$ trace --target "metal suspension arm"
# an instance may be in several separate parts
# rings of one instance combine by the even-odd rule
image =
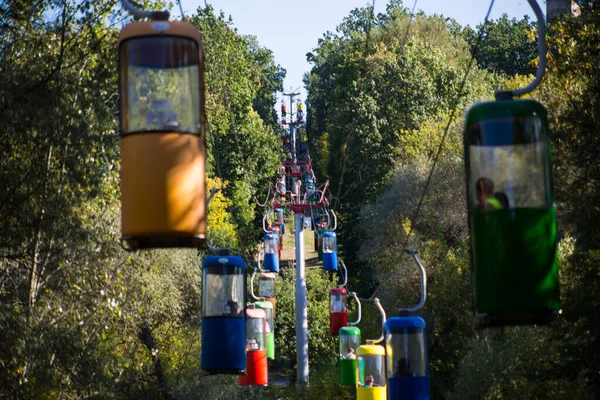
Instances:
[[[257,263],[258,267],[258,270],[262,272],[263,271],[260,264],[261,256],[264,252],[264,250],[262,247],[259,252]]]
[[[332,230],[333,231],[335,231],[337,228],[337,217],[333,209],[328,210],[330,211],[330,212],[333,216],[334,222],[334,226]]]
[[[356,293],[357,292],[353,292],[349,294],[351,295],[350,296],[354,298],[357,303],[358,307],[358,318],[356,321],[347,323],[348,326],[353,326],[358,325],[359,322],[360,324],[362,314],[362,310],[361,303]]]
[[[168,20],[170,14],[169,11],[145,11],[141,10],[136,7],[128,0],[121,0],[124,8],[132,15],[139,18],[150,18],[154,20]]]
[[[343,287],[347,287],[348,275],[347,269],[343,261],[343,260],[340,259],[339,261],[341,265],[344,272],[343,271],[343,276],[344,280],[342,285],[339,286]]]
[[[408,249],[403,251],[412,256],[419,268],[421,273],[421,294],[419,303],[415,307],[411,308],[400,308],[399,311],[415,312],[419,310],[423,307],[426,300],[427,289],[426,272],[423,266],[418,258],[416,254],[417,253],[415,249]]]
[[[376,296],[373,300],[375,304],[380,312],[382,316],[382,331],[381,336],[377,339],[371,342],[375,343],[374,344],[382,342],[384,339],[384,325],[386,321],[386,315],[385,311],[381,305],[379,300]]]
[[[266,299],[263,297],[257,297],[254,293],[254,287],[253,282],[254,284],[254,279],[257,273],[257,268],[254,268],[254,270],[251,279],[251,295],[254,300],[259,301],[263,301]],[[260,261],[260,258],[259,259]]]
[[[268,215],[268,211],[264,214],[263,221],[263,229],[265,233],[269,233],[270,231],[267,230],[266,224],[266,220]]]
[[[545,71],[547,50],[545,35],[546,28],[544,15],[539,5],[536,0],[527,0],[536,15],[538,24],[538,51],[539,61],[535,79],[529,85],[522,89],[503,91],[504,90],[496,91],[495,94],[496,100],[505,100],[528,93],[535,89],[540,83],[543,77]]]

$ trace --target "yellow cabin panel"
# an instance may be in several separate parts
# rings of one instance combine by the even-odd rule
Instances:
[[[375,387],[371,388],[361,387],[357,389],[357,400],[386,400],[387,398],[386,387]]]
[[[173,236],[193,236],[205,238],[206,232],[205,159],[205,150],[203,138],[197,135],[176,133],[150,133],[128,135],[121,138],[121,175],[122,233],[124,237]]]

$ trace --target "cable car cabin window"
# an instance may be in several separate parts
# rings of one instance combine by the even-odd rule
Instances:
[[[540,118],[521,117],[486,120],[473,124],[469,133],[470,172],[469,181],[470,200],[474,211],[488,211],[521,208],[551,208],[554,204],[551,175],[550,151],[544,125]]]
[[[340,343],[339,341],[340,349],[340,359],[356,359],[356,351],[360,345],[360,335],[340,335]]]
[[[266,315],[266,333],[274,332],[273,331],[273,326],[274,328],[273,321],[273,309],[271,308],[260,308],[265,311]]]
[[[246,347],[247,351],[257,351],[266,349],[265,339],[264,318],[248,318],[246,321]]]
[[[327,253],[336,252],[337,250],[336,241],[336,237],[334,236],[324,236],[322,245],[323,247],[323,251]]]
[[[275,297],[275,279],[265,278],[260,278],[259,283],[259,296],[262,297]]]
[[[160,131],[200,134],[201,109],[200,76],[200,63],[198,47],[195,41],[186,38],[174,37],[153,37],[136,38],[125,41],[120,45],[122,102],[121,107],[121,134]]]
[[[386,350],[388,363],[387,368],[389,377],[402,376],[426,376],[427,372],[427,365],[425,335],[425,330],[422,328],[409,327],[411,328],[397,328],[386,334]]]
[[[384,373],[384,355],[358,355],[358,387],[381,387],[385,386]]]
[[[242,267],[225,265],[203,266],[203,278],[205,281],[205,289],[203,293],[202,312],[204,317],[231,317],[244,318],[243,312],[245,302],[244,293],[245,285],[243,271]]]
[[[335,313],[341,312],[345,312],[347,311],[346,302],[346,296],[344,296],[338,293],[335,293],[330,295],[330,312]]]

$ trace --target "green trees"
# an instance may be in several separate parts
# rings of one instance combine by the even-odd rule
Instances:
[[[477,100],[490,99],[493,89],[528,81],[515,73],[529,73],[532,43],[520,34],[535,27],[530,21],[502,18],[491,24],[476,58],[481,68],[473,68],[463,96],[458,97],[459,84],[471,55],[473,36],[454,22],[419,14],[412,21],[400,2],[393,1],[384,14],[372,16],[368,9],[355,9],[335,33],[327,33],[308,56],[314,66],[307,75],[309,135],[320,178],[331,178],[334,209],[339,212],[341,250],[351,272],[350,287],[368,296],[380,281],[379,297],[391,316],[395,308],[417,302],[417,271],[411,259],[401,253],[409,230],[413,232],[407,246],[418,248],[428,274],[428,301],[422,314],[428,325],[433,398],[594,398],[599,388],[599,240],[598,141],[600,77],[597,66],[600,37],[600,5],[585,2],[581,17],[554,23],[549,36],[551,52],[545,83],[534,93],[549,109],[554,150],[554,174],[561,233],[560,252],[563,315],[554,326],[477,331],[471,311],[469,252],[465,215],[460,121],[454,121],[418,217],[414,213],[454,103],[462,111]],[[117,27],[124,17],[112,2],[50,1],[11,1],[1,5],[0,60],[0,177],[0,398],[207,398],[230,397],[341,398],[349,394],[337,386],[337,339],[327,336],[327,293],[335,282],[320,270],[307,272],[312,384],[302,395],[296,388],[239,389],[235,377],[200,377],[200,260],[195,249],[125,253],[119,245],[119,201],[116,48]],[[259,234],[252,198],[276,172],[278,149],[273,91],[280,87],[284,72],[253,38],[238,36],[229,20],[206,7],[191,18],[203,33],[207,58],[209,174],[207,188],[221,187],[209,209],[209,240],[215,246],[230,246],[251,257]],[[294,358],[293,279],[280,281],[277,326],[278,355]],[[360,327],[365,338],[379,336],[379,315],[368,302]]]
[[[346,260],[352,263],[359,261],[356,252],[363,237],[368,234],[359,219],[360,206],[376,199],[389,184],[396,164],[410,158],[406,148],[398,144],[419,131],[422,125],[438,116],[446,115],[457,100],[461,105],[468,104],[468,99],[477,99],[490,88],[481,72],[474,71],[466,88],[467,97],[458,97],[459,84],[470,58],[467,44],[461,37],[455,37],[450,23],[439,17],[417,16],[408,29],[409,13],[398,5],[389,5],[386,15],[380,15],[370,24],[371,30],[368,34],[363,31],[368,22],[357,23],[356,18],[367,18],[370,14],[364,10],[355,12],[340,26],[338,35],[327,33],[307,59],[315,65],[305,79],[308,88],[309,132],[314,149],[312,153],[321,169],[319,173],[330,179],[334,207],[340,211],[340,234]],[[369,291],[370,269],[364,269],[360,278],[366,286],[360,290]],[[425,145],[435,148],[440,136],[435,136]]]
[[[453,106],[463,111],[476,101],[490,100],[494,89],[524,86],[529,82],[536,50],[533,32],[535,25],[526,18],[520,21],[505,16],[490,24],[475,57],[480,68],[473,68],[462,97],[458,97],[458,82],[474,49],[475,32],[451,22],[418,14],[408,29],[408,15],[396,2],[372,22],[369,35],[365,34],[369,13],[354,11],[335,35],[328,32],[308,58],[315,64],[306,78],[309,95],[309,132],[318,157],[319,172],[332,180],[334,206],[339,205],[342,251],[364,294],[371,294],[376,282],[381,282],[378,294],[387,310],[416,304],[418,296],[418,272],[411,259],[402,254],[402,246],[417,247],[428,274],[428,300],[422,314],[428,324],[432,396],[436,398],[593,398],[598,388],[597,332],[598,277],[592,268],[598,257],[597,200],[597,155],[598,97],[598,72],[591,60],[598,58],[599,6],[586,3],[581,17],[553,23],[549,38],[551,52],[544,84],[533,93],[549,108],[554,151],[554,175],[561,233],[560,252],[563,315],[554,326],[509,328],[502,330],[477,331],[472,313],[468,234],[467,235],[460,121],[451,121],[445,145],[418,215],[414,213]],[[377,326],[377,321],[367,312],[364,317],[366,326]]]
[[[197,10],[199,12],[190,19],[202,33],[206,56],[207,106],[209,121],[207,135],[209,174],[220,177],[226,184],[223,192],[231,201],[229,209],[237,226],[238,244],[247,257],[254,254],[253,245],[259,237],[259,220],[263,217],[254,214],[253,195],[261,192],[277,171],[279,146],[273,107],[275,100],[274,93],[281,87],[285,73],[280,66],[275,65],[270,51],[259,46],[255,38],[239,36],[232,28],[232,20],[226,21],[224,14],[215,15],[212,7]]]
[[[118,77],[116,39],[124,15],[115,7],[117,2],[51,1],[29,2],[14,1],[1,5],[0,68],[4,80],[0,87],[0,153],[0,338],[0,397],[19,398],[197,398],[197,392],[212,382],[199,378],[200,326],[200,260],[195,249],[125,253],[119,245]],[[208,187],[225,187],[210,206],[210,241],[215,245],[244,247],[249,253],[256,243],[252,197],[276,171],[277,137],[266,109],[275,102],[274,91],[281,83],[283,70],[274,64],[271,53],[231,30],[223,17],[215,17],[211,10],[201,10],[193,20],[203,31],[210,68],[207,78],[210,155]],[[226,52],[213,59],[220,49]],[[256,112],[253,103],[263,108]],[[231,217],[233,207],[240,209]]]
[[[474,30],[467,26],[462,32],[480,68],[505,74],[509,76],[534,74],[536,68],[532,63],[537,55],[537,47],[535,42],[530,39],[529,35],[535,33],[538,23],[530,21],[528,16],[524,16],[520,21],[515,18],[510,19],[504,13],[497,21],[488,21],[483,38],[477,50],[475,48],[478,33],[482,27],[481,23]]]

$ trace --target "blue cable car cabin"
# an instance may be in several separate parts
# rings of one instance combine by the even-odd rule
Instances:
[[[430,398],[430,391],[425,320],[417,316],[408,316],[406,317],[394,317],[387,319],[384,326],[386,343],[386,357],[388,378],[387,391],[387,399],[392,400],[396,399],[417,400],[426,400]]]
[[[279,272],[279,235],[275,233],[268,233],[264,235],[264,254],[263,269],[272,272]]]
[[[246,288],[246,263],[241,257],[229,255],[206,256],[203,263],[202,324],[201,364],[202,370],[210,374],[245,374],[246,362],[246,326],[245,322]]]
[[[338,267],[337,256],[337,243],[336,234],[330,231],[326,232],[322,235],[323,263],[323,269],[329,271],[337,271]]]

